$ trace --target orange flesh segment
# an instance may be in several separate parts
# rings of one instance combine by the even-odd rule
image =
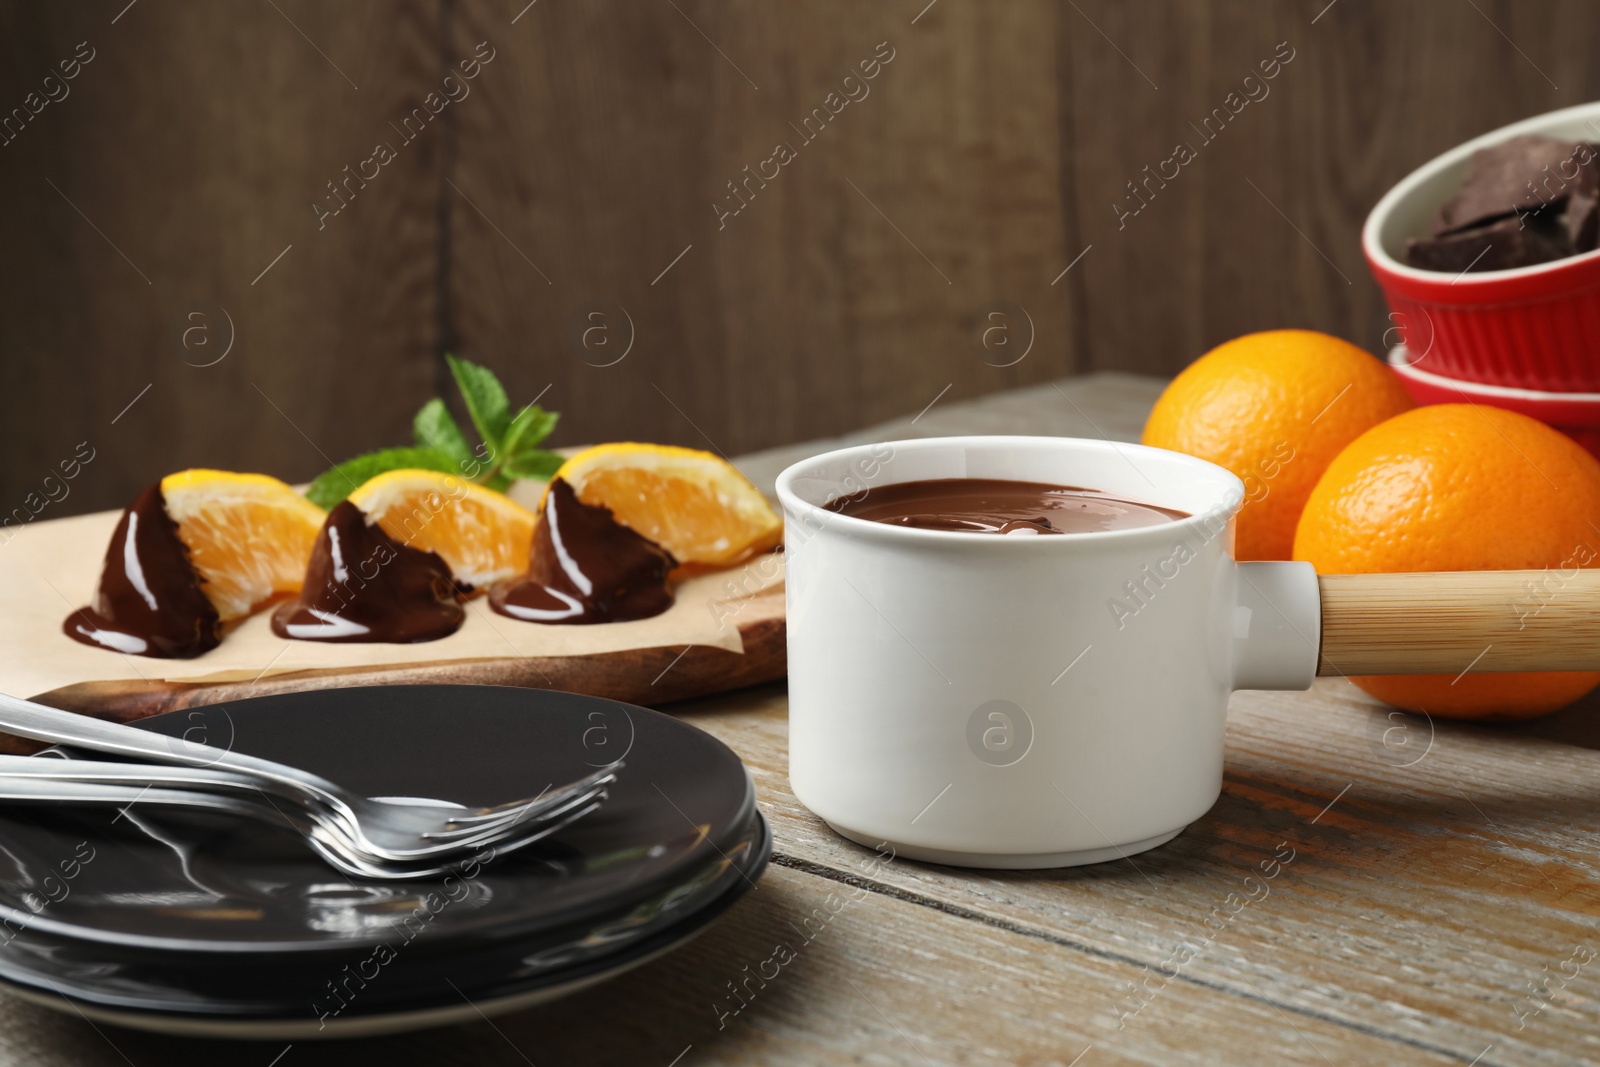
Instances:
[[[379,516],[376,521],[389,536],[418,550],[436,552],[450,567],[457,578],[479,587],[526,570],[531,544],[533,523],[505,523],[499,515],[471,498],[452,501],[433,491],[410,497]]]
[[[369,522],[376,522],[391,538],[421,551],[434,551],[448,565],[457,581],[480,591],[496,581],[522,573],[527,568],[535,519],[533,513],[500,494],[451,475],[415,470],[388,472],[367,482],[350,495],[350,501],[367,513]]]
[[[771,547],[777,538],[761,530],[752,530],[751,523],[718,494],[713,486],[637,468],[612,468],[587,474],[579,497],[586,503],[604,503],[619,521],[671,551],[680,563],[722,564],[732,562],[754,550]]]
[[[224,621],[245,617],[264,602],[300,591],[306,565],[324,514],[282,482],[258,476],[196,471],[172,475],[162,481],[166,504],[206,591]]]

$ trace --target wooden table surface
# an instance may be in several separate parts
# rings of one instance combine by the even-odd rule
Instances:
[[[1600,760],[1600,700],[1533,723],[1483,728],[1391,714],[1344,681],[1323,679],[1308,693],[1237,693],[1231,703],[1224,791],[1215,808],[1168,845],[1123,861],[1051,872],[976,872],[889,860],[840,839],[797,803],[786,784],[786,693],[779,683],[671,709],[728,742],[748,762],[777,841],[772,866],[756,890],[690,946],[619,979],[544,1008],[464,1026],[385,1039],[280,1045],[181,1041],[99,1026],[4,997],[0,1064],[79,1065],[592,1064],[694,1067],[709,1064],[1015,1064],[1096,1067],[1112,1064],[1558,1064],[1600,1061],[1600,878],[1595,874]],[[864,432],[863,438],[970,432],[1032,432],[1133,439],[1161,383],[1127,376],[1095,376],[988,398]],[[782,942],[793,956],[740,1004],[728,988],[761,968]],[[817,444],[747,458],[745,468],[761,480]]]

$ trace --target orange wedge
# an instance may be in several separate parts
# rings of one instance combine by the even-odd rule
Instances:
[[[224,621],[246,616],[260,604],[280,594],[299,592],[312,547],[326,515],[286,484],[269,476],[192,468],[166,476],[160,484],[168,515],[177,523],[179,537],[189,549],[193,565],[205,584],[203,588]]]
[[[727,565],[776,545],[782,537],[781,519],[758,489],[726,461],[711,453],[678,447],[635,443],[616,443],[594,446],[569,458],[552,478],[566,480],[582,503],[609,508],[618,521],[666,548],[682,564]]]
[[[394,539],[419,550],[436,552],[451,569],[457,581],[482,589],[495,581],[521,573],[528,565],[535,515],[499,493],[451,474],[417,469],[400,469],[374,477],[352,492],[348,499]]]

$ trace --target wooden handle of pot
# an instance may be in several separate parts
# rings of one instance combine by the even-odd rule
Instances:
[[[1600,569],[1548,569],[1543,570],[1341,575],[1320,575],[1322,634],[1318,673],[1324,675],[1414,674],[1458,674],[1473,672],[1600,670]]]

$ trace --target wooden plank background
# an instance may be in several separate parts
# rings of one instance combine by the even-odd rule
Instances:
[[[1592,4],[1346,0],[1167,2],[1156,0],[806,2],[434,0],[264,0],[222,5],[163,0],[98,0],[75,5],[0,5],[0,116],[12,113],[84,41],[95,57],[0,149],[0,512],[20,506],[83,440],[96,457],[44,515],[118,506],[165,471],[202,464],[308,478],[336,457],[406,439],[410,413],[443,383],[442,351],[455,350],[498,368],[520,401],[538,394],[566,417],[558,441],[649,438],[740,452],[832,434],[942,402],[1103,368],[1171,374],[1217,341],[1253,329],[1291,325],[1329,329],[1377,351],[1389,323],[1359,256],[1358,226],[1377,196],[1409,170],[1457,141],[1517,118],[1591,98],[1600,86],[1600,14]],[[482,41],[495,57],[413,142],[392,131]],[[832,93],[880,44],[894,58],[808,142],[794,128]],[[1194,129],[1281,46],[1294,56],[1212,142]],[[313,204],[384,140],[398,156],[320,228]],[[784,141],[797,156],[720,227],[714,204]],[[1198,155],[1129,218],[1128,186],[1183,141]]]

